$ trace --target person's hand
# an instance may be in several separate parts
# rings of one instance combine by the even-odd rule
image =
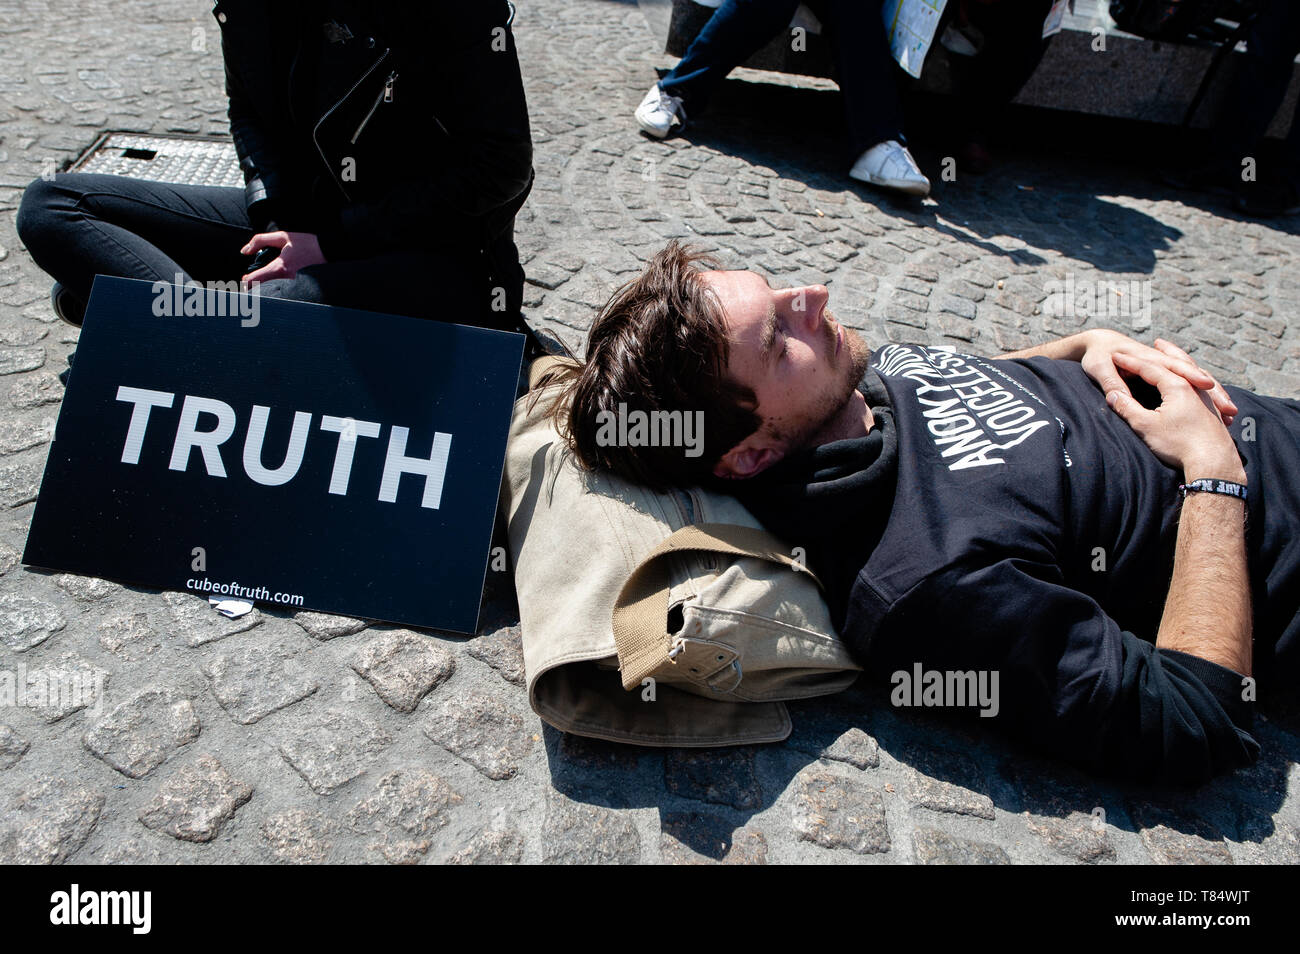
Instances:
[[[316,235],[311,233],[279,231],[255,234],[241,250],[241,254],[253,255],[263,248],[272,247],[281,249],[279,256],[265,266],[242,277],[241,284],[247,286],[254,282],[293,278],[300,269],[313,265],[323,264],[326,260],[320,249]]]
[[[1209,396],[1225,427],[1231,424],[1238,410],[1224,388],[1210,375],[1201,369],[1186,352],[1166,340],[1157,338],[1152,348],[1116,331],[1097,328],[1084,333],[1085,349],[1081,362],[1083,369],[1106,394],[1116,391],[1131,397],[1123,372],[1115,358],[1121,354],[1162,367],[1182,377],[1195,388]]]
[[[1185,378],[1158,363],[1133,357],[1123,350],[1114,353],[1113,360],[1120,371],[1139,376],[1160,391],[1161,405],[1153,411],[1145,408],[1125,390],[1113,389],[1107,392],[1107,403],[1135,432],[1163,463],[1182,470],[1186,481],[1207,477],[1245,483],[1246,477],[1240,456],[1210,397],[1197,389]]]

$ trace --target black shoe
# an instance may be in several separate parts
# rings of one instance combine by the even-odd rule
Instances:
[[[1244,214],[1253,217],[1273,217],[1291,215],[1300,212],[1300,193],[1294,183],[1250,183],[1248,188],[1242,190],[1236,201],[1236,208]]]
[[[84,318],[85,306],[60,283],[56,282],[51,291],[51,305],[56,315],[61,319],[72,326],[80,328]]]

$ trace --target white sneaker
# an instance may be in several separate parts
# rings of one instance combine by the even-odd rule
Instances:
[[[855,163],[849,173],[850,177],[876,186],[924,197],[930,193],[931,181],[922,173],[910,152],[896,140],[890,140],[878,144],[862,154]]]
[[[635,112],[636,121],[643,131],[657,138],[665,138],[674,124],[684,125],[686,117],[681,98],[664,93],[656,82],[647,93]]]

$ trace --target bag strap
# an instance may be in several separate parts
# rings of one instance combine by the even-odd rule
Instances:
[[[612,618],[613,633],[624,689],[632,690],[671,658],[672,635],[666,631],[670,586],[670,555],[691,552],[704,552],[753,557],[781,564],[809,575],[822,588],[821,582],[811,570],[788,555],[782,542],[764,529],[733,524],[706,523],[682,527],[657,545],[639,564],[624,584],[615,603]]]

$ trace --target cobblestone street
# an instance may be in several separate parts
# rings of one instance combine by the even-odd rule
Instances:
[[[0,670],[75,669],[102,674],[97,697],[78,707],[0,706],[0,862],[441,862],[1300,863],[1300,722],[1256,721],[1263,752],[1256,767],[1186,793],[1101,782],[980,733],[892,707],[883,693],[862,688],[791,706],[795,732],[785,744],[705,751],[640,749],[564,736],[530,711],[510,579],[493,573],[478,638],[402,629],[320,614],[262,610],[228,620],[197,597],[24,568],[20,559],[64,387],[57,378],[78,335],[51,312],[48,280],[18,243],[13,216],[28,181],[78,155],[103,131],[227,134],[220,37],[206,1],[0,0]],[[667,58],[636,4],[614,0],[519,0],[515,28],[532,117],[537,183],[517,223],[528,319],[578,350],[600,304],[671,236],[714,248],[727,268],[754,268],[783,283],[825,282],[836,315],[868,340],[950,344],[989,356],[1096,326],[1176,341],[1224,382],[1300,398],[1300,218],[1253,222],[1154,184],[1134,166],[1065,154],[1049,165],[1040,152],[1007,153],[990,175],[939,182],[937,152],[917,149],[936,190],[925,204],[897,202],[847,179],[833,92],[734,82],[688,135],[655,142],[637,133],[631,114]],[[1112,283],[1148,303],[1108,317],[1051,314],[1051,282]]]

